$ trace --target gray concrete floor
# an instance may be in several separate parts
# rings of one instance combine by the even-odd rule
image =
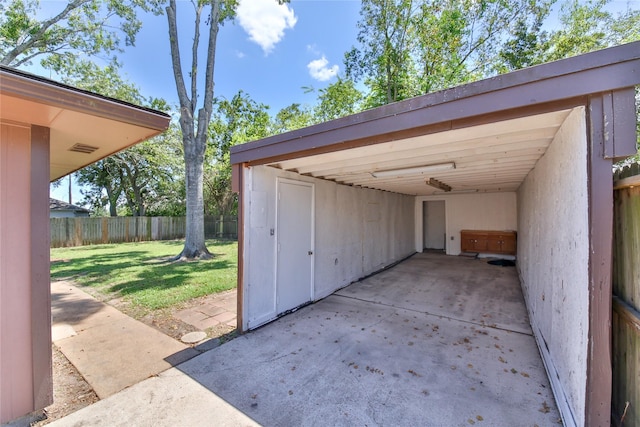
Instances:
[[[559,416],[543,366],[530,330],[515,268],[487,265],[486,261],[434,254],[418,254],[394,268],[348,287],[317,303],[306,307],[73,414],[53,425],[247,425],[255,423],[268,426],[311,425],[385,425],[466,426],[474,424],[492,426],[543,426],[559,424]]]

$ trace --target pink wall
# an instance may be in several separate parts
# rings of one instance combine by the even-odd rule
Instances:
[[[47,128],[24,126],[2,122],[0,137],[0,370],[0,422],[6,422],[47,406],[52,401],[51,378],[51,345],[48,233],[49,134]]]

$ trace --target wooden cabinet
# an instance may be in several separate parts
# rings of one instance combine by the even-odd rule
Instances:
[[[516,231],[470,230],[461,230],[461,252],[473,252],[484,253],[501,254],[516,255],[517,246],[516,241]]]

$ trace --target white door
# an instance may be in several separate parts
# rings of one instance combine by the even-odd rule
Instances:
[[[424,249],[431,249],[444,250],[446,246],[446,232],[445,201],[427,201],[423,203],[424,221],[423,225],[424,233]]]
[[[278,314],[298,307],[312,300],[313,273],[313,185],[308,183],[280,180],[278,184],[277,229],[277,258],[276,281],[276,308]]]

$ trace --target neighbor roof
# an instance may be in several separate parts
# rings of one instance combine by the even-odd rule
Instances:
[[[4,121],[42,126],[50,129],[50,177],[52,181],[128,147],[163,132],[169,126],[170,116],[164,113],[93,93],[8,67],[0,65],[0,118]]]
[[[67,203],[58,199],[50,198],[50,211],[69,211],[83,213],[90,213],[90,210],[76,205]]]
[[[590,94],[626,89],[621,97],[633,96],[631,88],[640,83],[640,41],[529,68],[391,104],[335,120],[233,147],[231,151],[231,164],[267,165],[309,176],[335,181],[339,183],[415,195],[429,195],[439,192],[436,188],[425,185],[424,176],[376,178],[371,175],[377,171],[453,162],[456,169],[438,172],[437,177],[457,191],[514,191],[544,153],[567,115],[573,108],[586,106]],[[620,141],[635,141],[635,136],[629,134],[630,127],[609,123],[619,129],[614,136]],[[612,140],[604,154],[611,158],[628,155],[628,146],[618,151]],[[636,122],[635,111],[616,112],[618,120]]]

